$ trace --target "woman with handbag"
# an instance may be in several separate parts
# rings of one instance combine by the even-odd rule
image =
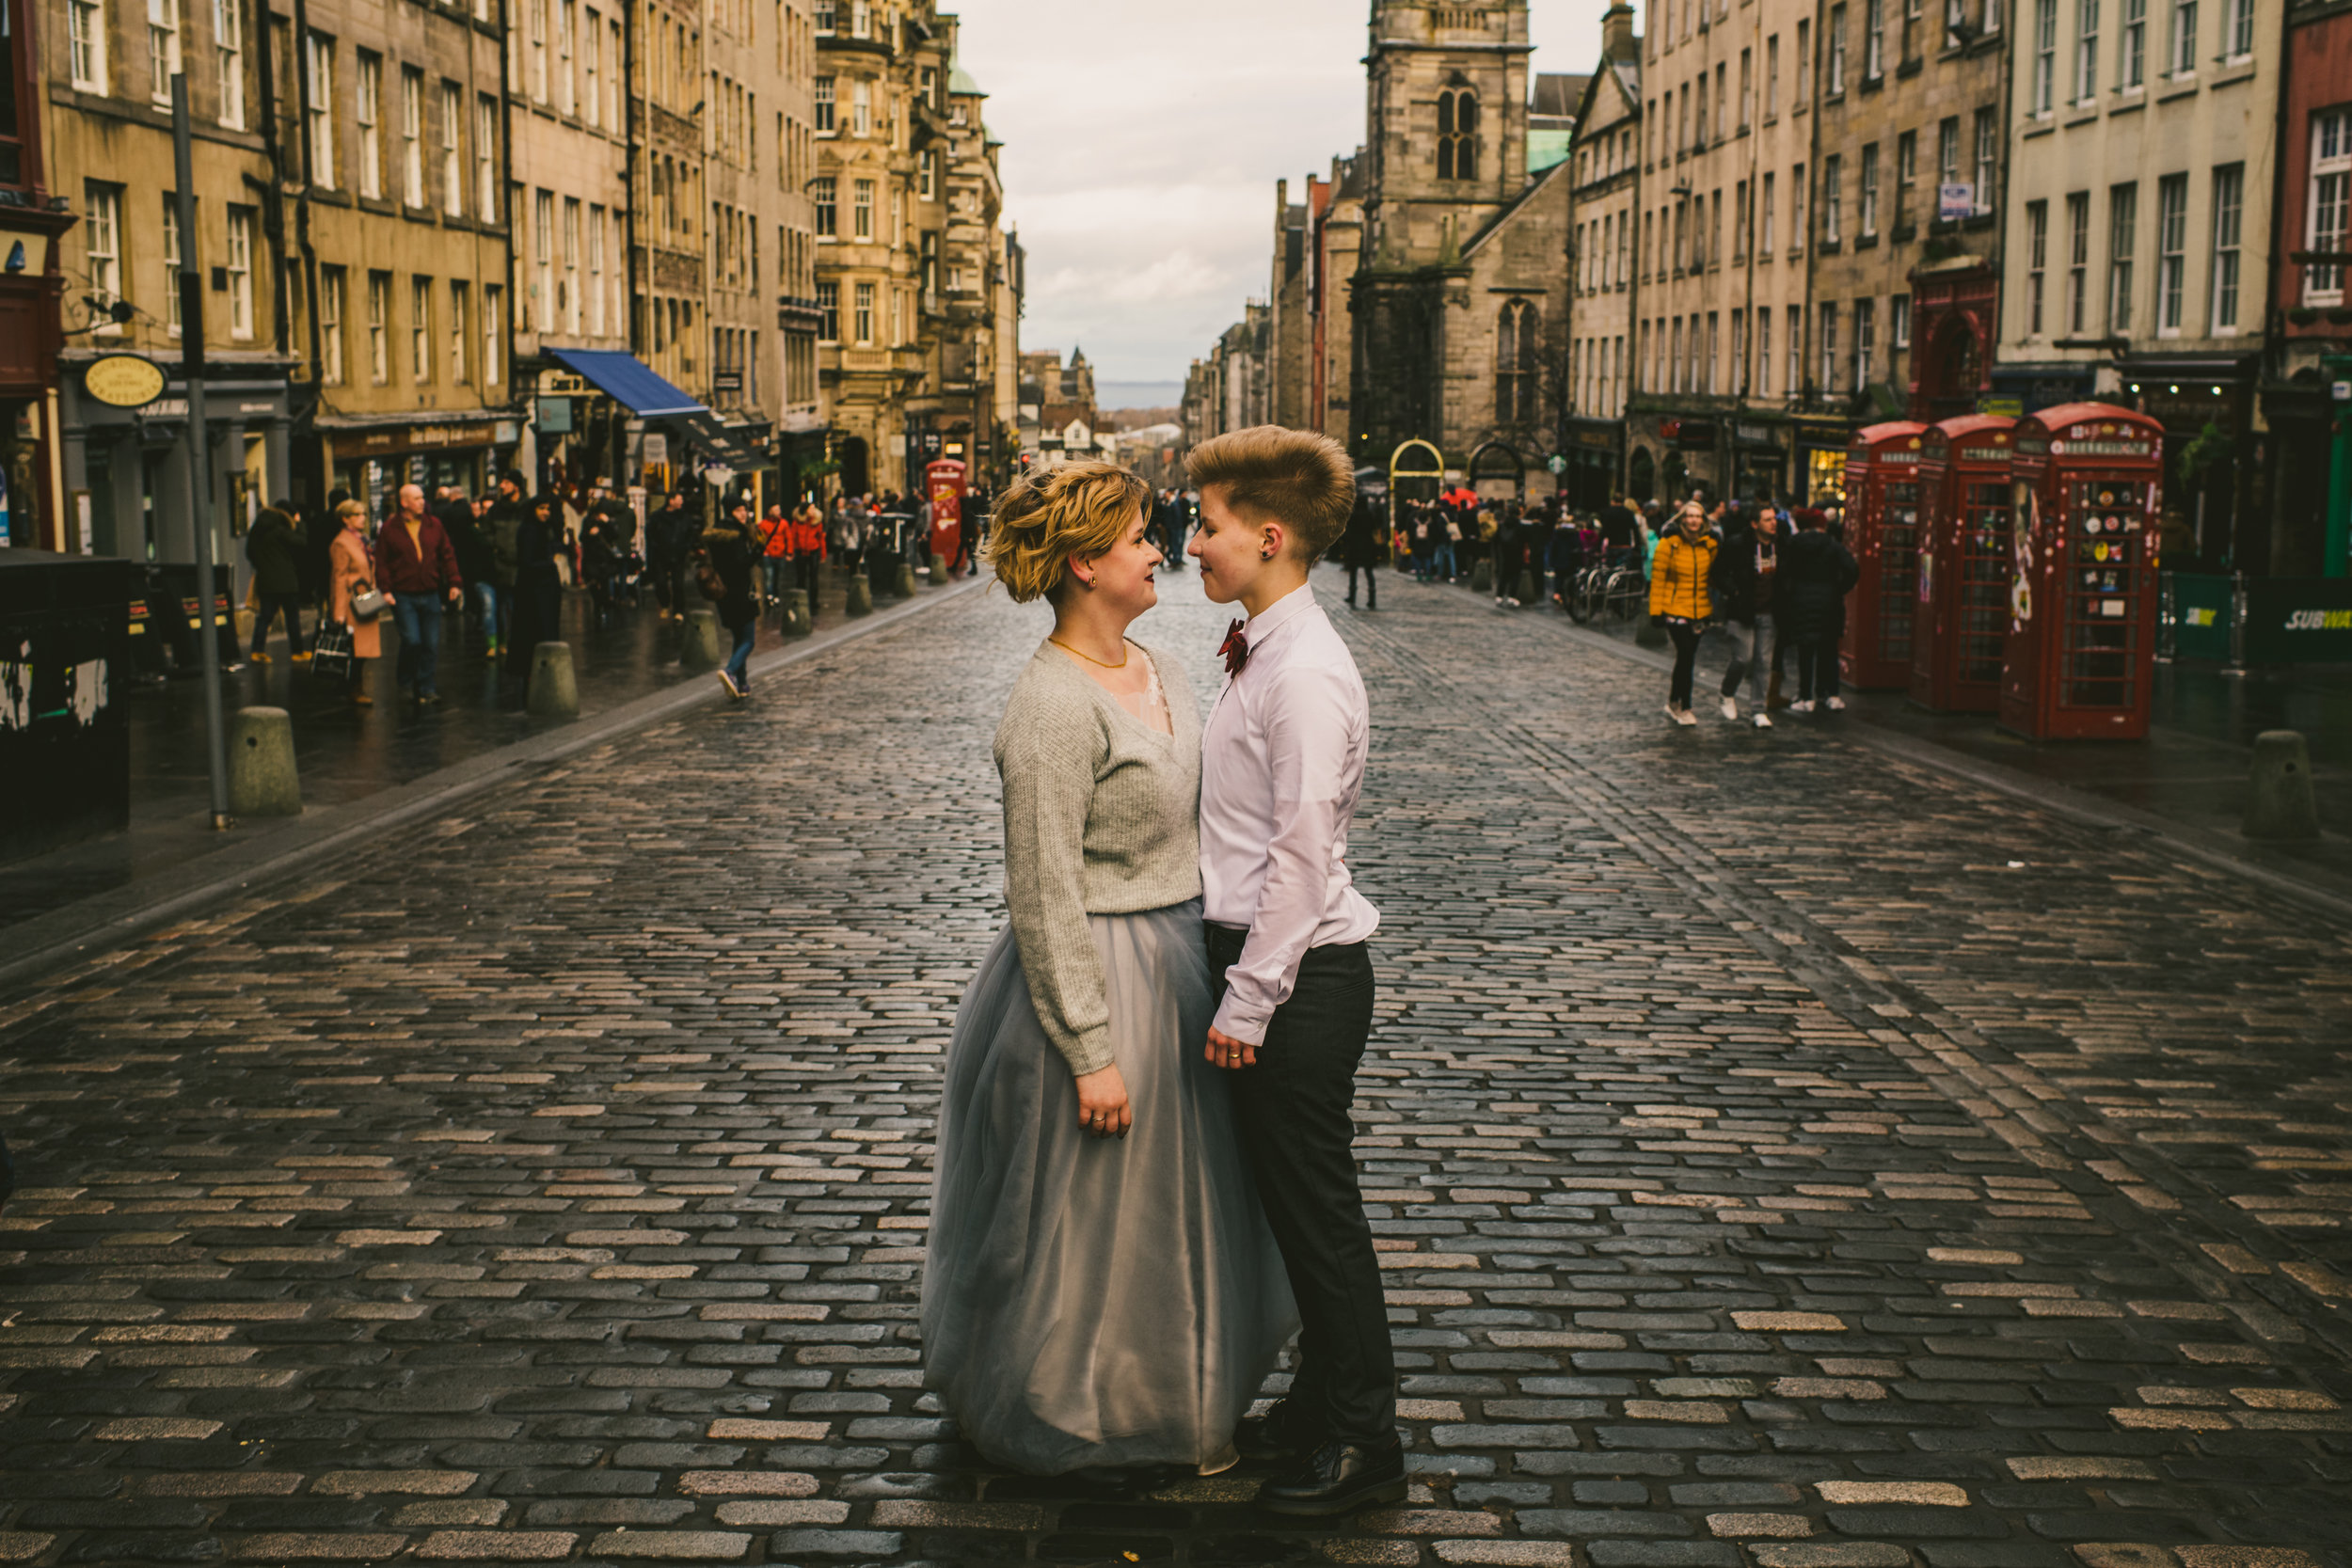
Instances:
[[[345,499],[335,510],[341,528],[329,546],[329,619],[348,629],[353,646],[347,697],[354,706],[373,706],[373,699],[364,689],[368,663],[381,657],[380,619],[384,597],[375,588],[373,561],[367,538],[365,505],[357,499]]]

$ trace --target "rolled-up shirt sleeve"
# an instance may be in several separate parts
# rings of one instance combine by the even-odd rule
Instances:
[[[1324,920],[1336,857],[1355,794],[1356,709],[1360,699],[1351,682],[1337,670],[1289,669],[1268,693],[1260,716],[1271,782],[1272,832],[1267,847],[1267,872],[1242,953],[1225,975],[1228,989],[1213,1022],[1219,1032],[1252,1045],[1262,1043],[1271,1016],[1293,993],[1298,970]]]

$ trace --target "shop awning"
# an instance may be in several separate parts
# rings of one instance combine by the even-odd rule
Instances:
[[[585,379],[642,418],[707,414],[707,406],[670,383],[626,351],[548,348],[544,351],[551,358]]]
[[[734,432],[727,430],[718,418],[705,409],[686,417],[682,421],[687,442],[707,457],[739,473],[756,467],[756,459]]]

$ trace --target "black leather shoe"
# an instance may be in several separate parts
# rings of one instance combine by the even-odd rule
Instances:
[[[1333,1439],[1266,1481],[1255,1500],[1260,1508],[1279,1514],[1316,1517],[1337,1515],[1375,1502],[1395,1503],[1404,1500],[1407,1488],[1401,1443],[1376,1448]]]
[[[1289,1460],[1314,1447],[1322,1438],[1301,1408],[1286,1398],[1276,1402],[1264,1417],[1246,1418],[1238,1424],[1233,1442],[1242,1458],[1254,1461]]]

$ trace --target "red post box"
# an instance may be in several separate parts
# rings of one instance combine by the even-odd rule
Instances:
[[[2010,584],[2013,573],[2011,530],[2012,418],[1968,414],[1942,421],[1923,435],[1920,477],[1923,507],[1908,696],[1912,701],[1937,712],[1992,713],[1997,709],[2010,614]]]
[[[2162,426],[2145,415],[2097,403],[2051,407],[2019,420],[2012,433],[2013,576],[1998,720],[2003,728],[2035,738],[2103,737],[2136,738],[2145,736],[2150,714],[2158,592],[2156,552],[2162,472]]]
[[[933,508],[929,549],[952,563],[958,557],[961,524],[961,512],[967,486],[967,469],[962,460],[939,458],[926,465],[926,493]]]
[[[1839,653],[1844,684],[1857,689],[1899,689],[1906,684],[1911,655],[1914,560],[1920,502],[1918,466],[1923,424],[1902,420],[1867,426],[1855,433],[1845,467],[1847,539],[1861,570]]]

